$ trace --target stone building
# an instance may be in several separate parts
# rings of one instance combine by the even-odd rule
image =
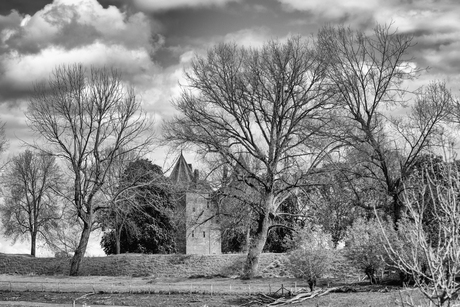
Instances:
[[[169,178],[172,183],[176,186],[177,191],[177,212],[180,223],[176,234],[177,252],[187,254],[221,254],[221,232],[219,222],[216,216],[217,208],[217,204],[212,199],[212,190],[206,182],[200,179],[198,170],[193,170],[192,165],[187,163],[181,152]]]

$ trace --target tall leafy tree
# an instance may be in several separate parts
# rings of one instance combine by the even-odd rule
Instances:
[[[103,236],[101,244],[106,254],[112,254],[128,252],[143,253],[171,253],[175,251],[174,233],[175,229],[172,217],[174,204],[170,185],[164,176],[160,167],[145,159],[139,159],[128,164],[120,180],[119,187],[123,191],[118,202],[113,210],[108,211],[107,216],[109,230]]]

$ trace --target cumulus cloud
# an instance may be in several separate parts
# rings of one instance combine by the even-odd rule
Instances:
[[[133,0],[135,6],[142,10],[157,11],[164,11],[173,9],[184,8],[211,6],[223,6],[230,2],[237,2],[241,0],[192,0],[194,1],[186,0]]]
[[[5,44],[21,53],[36,53],[49,46],[59,46],[69,50],[77,46],[88,45],[96,41],[100,41],[109,44],[121,44],[133,49],[148,46],[150,30],[150,25],[146,16],[141,13],[129,16],[122,12],[118,8],[111,6],[104,8],[95,0],[56,0],[51,4],[47,5],[41,10],[32,16],[26,15],[16,27],[10,27],[10,31],[14,32],[5,40]],[[14,11],[11,15],[18,15]]]
[[[151,55],[163,42],[161,36],[153,34],[152,24],[147,16],[142,13],[128,15],[113,6],[103,7],[95,0],[56,0],[31,16],[27,15],[23,16],[14,11],[9,16],[0,16],[0,74],[0,100],[4,100],[21,97],[30,91],[32,83],[45,79],[56,66],[79,62],[84,64],[97,66],[101,65],[118,67],[126,77],[142,86],[146,86],[150,74],[154,73],[155,67],[151,60]]]

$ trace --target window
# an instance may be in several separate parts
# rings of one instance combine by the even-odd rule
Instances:
[[[204,230],[203,232],[203,238],[205,238],[206,237],[205,232]]]
[[[194,237],[194,231],[192,231],[192,237]]]
[[[195,207],[193,207],[192,211],[195,212]]]
[[[210,206],[210,200],[207,200],[207,207],[209,210]]]

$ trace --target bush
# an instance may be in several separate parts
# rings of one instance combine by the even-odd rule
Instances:
[[[382,221],[379,224],[379,221],[375,219],[369,220],[357,219],[347,231],[345,252],[345,256],[349,259],[354,266],[367,275],[372,285],[378,282],[376,275],[381,275],[390,262],[390,261],[385,248],[385,240],[382,233],[382,227],[387,235],[393,241],[396,237],[395,230],[390,222]]]
[[[285,246],[291,250],[288,254],[288,268],[295,277],[299,278],[306,279],[312,292],[313,291],[318,278],[322,277],[329,269],[332,263],[331,243],[332,244],[330,235],[325,234],[321,229],[317,228],[311,230],[305,228],[294,233],[292,239],[286,240]]]

